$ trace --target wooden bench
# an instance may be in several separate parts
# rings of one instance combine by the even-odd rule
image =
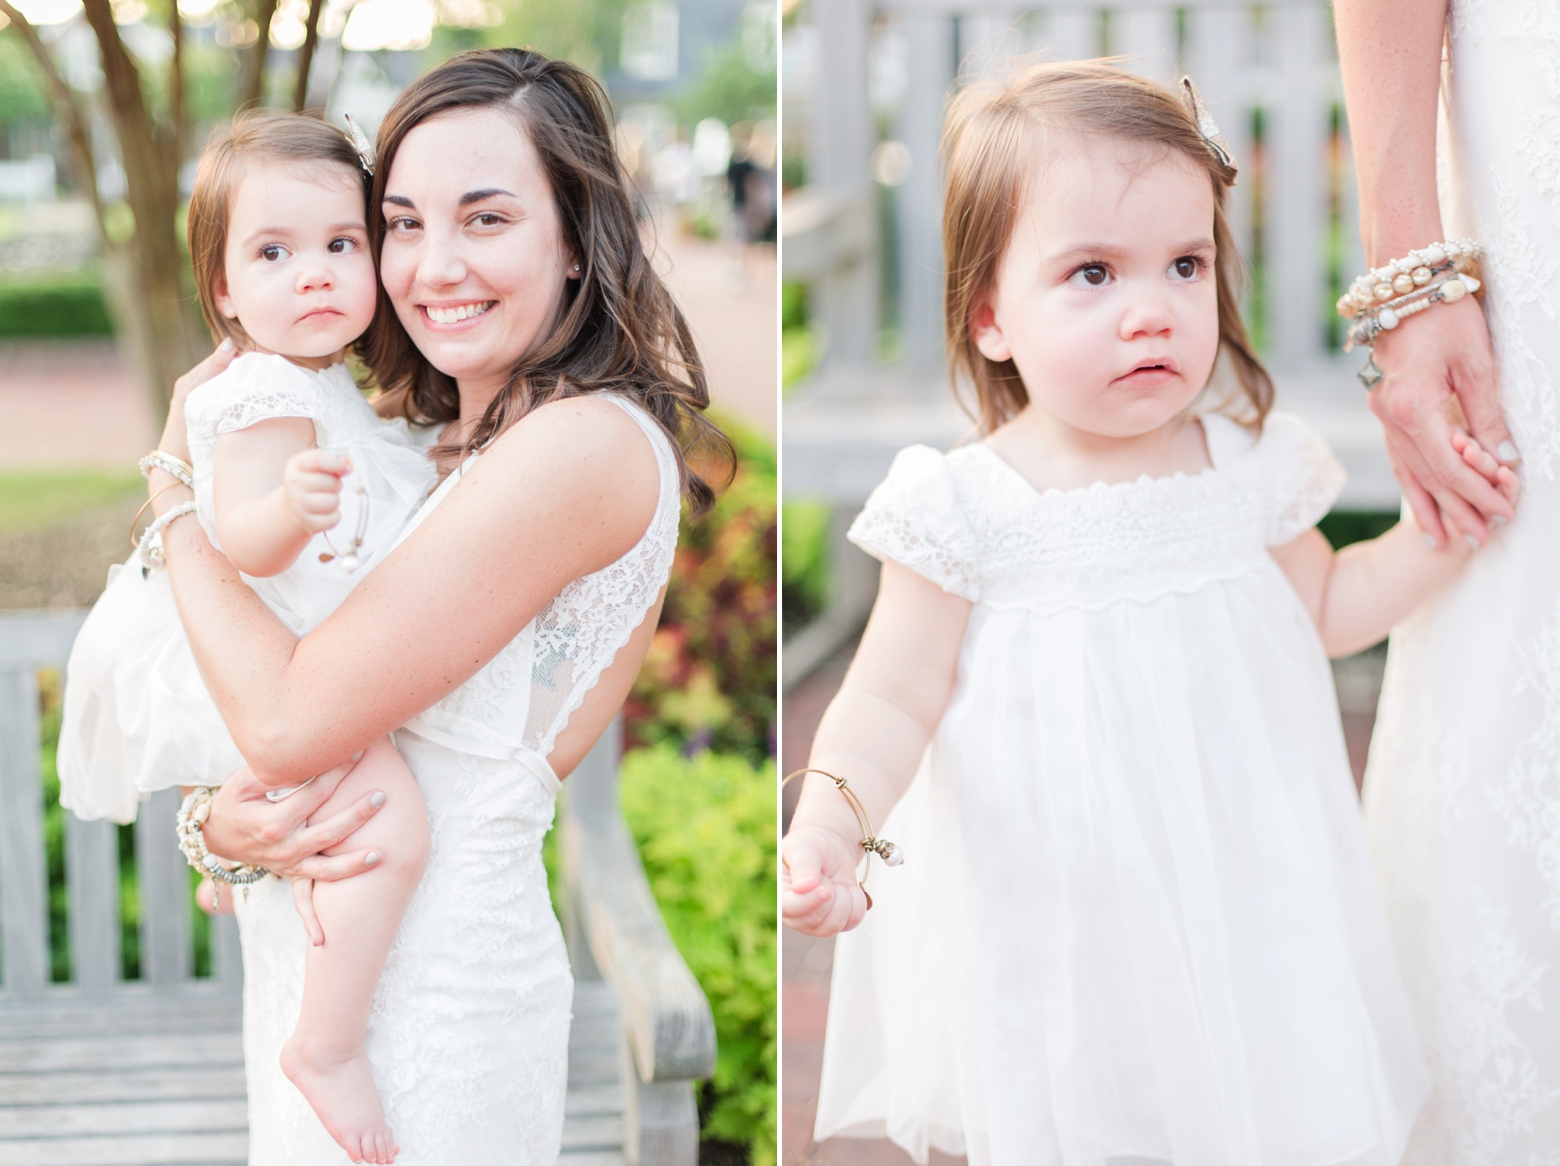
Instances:
[[[0,1166],[238,1166],[247,1160],[247,1120],[240,1030],[242,973],[236,925],[230,915],[211,920],[211,976],[194,978],[190,876],[172,836],[178,791],[164,791],[143,805],[134,828],[141,978],[126,982],[121,975],[118,828],[65,815],[64,842],[70,980],[51,983],[44,798],[40,771],[39,668],[62,668],[85,612],[0,613]],[[714,1071],[714,1026],[708,1003],[666,933],[617,803],[617,733],[610,730],[568,782],[560,813],[565,870],[564,911],[576,985],[561,1166],[694,1166],[699,1148],[692,1082]]]

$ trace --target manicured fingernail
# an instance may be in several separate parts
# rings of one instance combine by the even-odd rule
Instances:
[[[373,865],[381,861],[382,855],[376,851],[371,851],[365,856],[364,861],[365,865]]]
[[[234,341],[229,337],[225,337],[219,345],[219,350],[225,353],[234,351],[235,346]]]
[[[1498,527],[1506,527],[1508,524],[1508,519],[1501,515],[1495,515],[1492,519],[1492,523]]]
[[[1427,532],[1422,532],[1422,537],[1427,547],[1433,550],[1436,548],[1436,542],[1433,536]]]
[[[1506,440],[1501,443],[1497,449],[1497,454],[1500,459],[1505,462],[1514,462],[1519,460],[1520,456],[1519,452],[1512,441]]]
[[[352,755],[351,761],[355,762],[361,759],[366,750],[360,750]]]
[[[1471,550],[1477,551],[1482,548],[1479,540],[1472,533],[1465,533],[1463,537]]]
[[[376,791],[371,796],[369,800],[371,805],[377,808],[383,805],[386,800],[386,796],[384,792],[380,791]]]

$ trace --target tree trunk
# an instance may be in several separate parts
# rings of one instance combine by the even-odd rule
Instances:
[[[109,0],[84,0],[85,15],[99,42],[108,100],[127,181],[127,197],[134,220],[134,232],[121,257],[112,250],[105,257],[105,274],[121,316],[122,336],[141,373],[158,419],[165,415],[174,381],[204,355],[207,343],[186,301],[181,281],[182,259],[175,226],[180,201],[177,174],[179,155],[175,133],[158,134],[145,103],[136,66],[118,35]],[[121,261],[131,269],[126,275],[116,267]]]
[[[318,23],[324,0],[311,0],[306,23],[306,36],[299,53],[294,99],[294,111],[301,114],[305,112],[307,100],[312,59],[317,45],[318,33]]]
[[[258,34],[256,43],[245,61],[243,81],[239,109],[249,109],[263,104],[265,77],[269,46],[269,28],[278,6],[278,0],[258,0],[256,15]]]

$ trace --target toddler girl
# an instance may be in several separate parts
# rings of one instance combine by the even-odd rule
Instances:
[[[197,515],[208,536],[287,626],[301,636],[325,618],[387,550],[435,481],[433,469],[402,423],[381,422],[356,386],[342,357],[373,318],[378,291],[365,210],[369,161],[341,132],[313,118],[251,113],[203,153],[189,211],[189,236],[200,302],[213,333],[245,351],[224,372],[191,392],[185,407]],[[139,554],[111,573],[108,587],[82,628],[69,662],[59,757],[62,803],[84,818],[133,819],[139,794],[173,785],[214,786],[244,765],[198,673],[164,574]],[[396,1153],[363,1048],[369,1010],[391,942],[426,860],[429,827],[415,780],[387,739],[368,749],[316,816],[322,820],[374,789],[386,794],[384,808],[332,854],[373,845],[383,860],[369,872],[334,883],[294,882],[295,896],[311,937],[300,1018],[283,1054],[283,1069],[353,1161],[392,1162]],[[352,483],[346,522],[341,521],[342,478]]]
[[[1345,477],[1320,440],[1298,418],[1269,412],[1273,388],[1247,341],[1232,293],[1237,260],[1222,207],[1235,171],[1210,120],[1157,85],[1102,64],[1033,65],[1010,81],[965,88],[949,112],[945,222],[947,349],[979,400],[981,440],[945,455],[924,446],[902,450],[850,533],[883,563],[879,596],[848,677],[821,722],[810,764],[841,778],[907,861],[872,878],[873,909],[856,883],[863,826],[828,778],[810,773],[783,849],[782,910],[791,927],[838,940],[815,1135],[890,1136],[924,1164],[929,1148],[1003,1166],[1395,1166],[1429,1084],[1373,884],[1326,657],[1368,647],[1457,570],[1469,547],[1433,548],[1407,519],[1380,538],[1335,554],[1317,529]],[[1461,436],[1461,453],[1513,499],[1515,480]]]

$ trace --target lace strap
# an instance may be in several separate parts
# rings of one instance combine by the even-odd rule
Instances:
[[[945,455],[927,446],[911,446],[897,454],[887,477],[873,492],[846,537],[879,560],[892,560],[912,569],[950,593],[977,603],[981,593],[976,540],[961,506]]]
[[[1266,545],[1272,547],[1286,544],[1317,523],[1334,505],[1346,482],[1348,476],[1320,436],[1303,421],[1291,414],[1273,413],[1266,420],[1262,436],[1252,452],[1264,465],[1268,494]]]

